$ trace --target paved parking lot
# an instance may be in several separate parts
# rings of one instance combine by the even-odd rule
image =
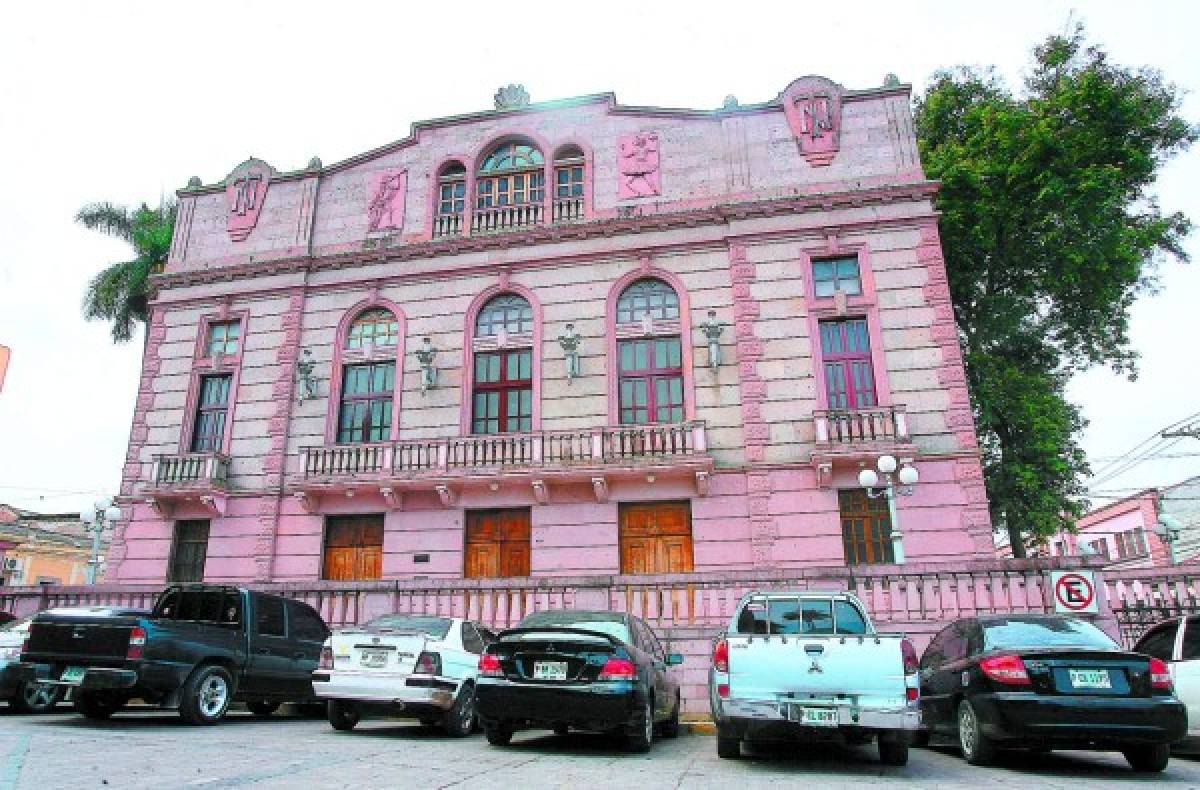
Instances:
[[[831,787],[865,784],[930,787],[1004,785],[1030,788],[1147,786],[1153,783],[1200,787],[1200,761],[1175,757],[1164,775],[1134,776],[1118,754],[1058,753],[1046,756],[1015,754],[993,769],[970,768],[951,750],[914,750],[908,767],[888,769],[877,764],[874,747],[789,749],[724,761],[716,757],[713,737],[695,735],[657,742],[649,755],[629,755],[603,737],[580,734],[559,738],[543,733],[518,734],[510,748],[491,748],[480,735],[459,741],[413,724],[368,721],[349,734],[334,733],[324,720],[284,714],[264,721],[239,712],[221,725],[204,729],[182,726],[173,712],[141,711],[121,714],[105,724],[88,721],[71,713],[35,717],[0,714],[0,788],[202,788],[391,787],[610,788],[707,787],[738,788],[779,786],[800,781]]]

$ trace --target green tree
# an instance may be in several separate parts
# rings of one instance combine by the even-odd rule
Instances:
[[[177,207],[173,201],[163,200],[156,209],[143,203],[136,210],[106,202],[89,204],[79,210],[75,218],[80,224],[127,242],[132,247],[135,257],[130,260],[112,264],[91,279],[87,287],[82,304],[84,316],[87,320],[105,320],[111,322],[111,336],[117,344],[131,340],[136,322],[146,323],[148,319],[148,276],[164,266],[170,247]]]
[[[1128,339],[1128,309],[1140,294],[1154,287],[1156,264],[1166,256],[1187,260],[1181,244],[1191,225],[1181,213],[1163,214],[1150,191],[1163,163],[1195,141],[1198,131],[1179,116],[1180,93],[1156,71],[1115,66],[1100,49],[1086,46],[1081,25],[1066,36],[1051,36],[1037,49],[1022,93],[1013,94],[992,71],[965,68],[937,73],[915,109],[918,140],[927,175],[943,182],[936,203],[951,292],[983,454],[986,481],[994,524],[1008,530],[1015,556],[1024,556],[1026,545],[1069,525],[1081,508],[1086,460],[1075,439],[1084,424],[1077,407],[1064,398],[1065,382],[1077,371],[1101,364],[1134,377],[1138,358]]]

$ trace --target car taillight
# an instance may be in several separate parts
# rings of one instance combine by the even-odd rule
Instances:
[[[915,648],[912,642],[907,639],[903,639],[901,643],[901,649],[904,673],[906,675],[915,675],[918,671],[919,663]]]
[[[717,684],[717,690],[718,696],[722,698],[729,698],[729,684]]]
[[[606,681],[618,681],[635,680],[637,676],[636,666],[633,662],[627,659],[615,658],[609,658],[601,669],[597,680]]]
[[[906,687],[906,699],[910,702],[914,702],[918,700],[919,696],[919,689],[916,687]]]
[[[146,643],[146,632],[141,626],[135,626],[130,630],[126,657],[128,659],[140,659],[143,654],[144,647]]]
[[[1149,668],[1152,688],[1171,691],[1172,687],[1172,679],[1168,668],[1165,662],[1157,658],[1150,658]]]
[[[722,638],[715,646],[712,659],[715,670],[721,672],[729,672],[729,649],[727,641]]]
[[[334,669],[334,657],[333,650],[331,645],[326,645],[322,647],[318,664],[318,669],[325,670],[330,670]]]
[[[984,674],[991,679],[998,682],[1011,685],[1030,685],[1031,682],[1024,664],[1020,656],[1007,654],[990,657],[982,660],[979,665]]]
[[[438,653],[430,652],[423,652],[418,656],[414,670],[415,674],[441,675],[441,658]]]
[[[487,653],[482,653],[479,659],[478,666],[478,671],[480,676],[491,677],[503,677],[503,671],[499,657],[493,654]]]

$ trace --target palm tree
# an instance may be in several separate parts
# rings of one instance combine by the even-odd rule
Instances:
[[[126,241],[132,246],[135,256],[132,260],[112,264],[94,277],[87,286],[82,305],[84,317],[88,320],[106,320],[112,322],[111,333],[114,343],[127,342],[132,336],[136,322],[146,323],[148,319],[148,275],[161,270],[166,261],[171,242],[176,214],[176,203],[165,199],[153,210],[145,203],[135,209],[106,202],[87,204],[78,211],[74,219],[86,227]]]

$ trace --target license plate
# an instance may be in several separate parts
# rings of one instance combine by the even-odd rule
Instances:
[[[362,650],[360,656],[360,665],[367,668],[379,668],[385,666],[388,652],[383,650]]]
[[[1112,685],[1109,670],[1082,670],[1070,669],[1069,673],[1070,681],[1073,688],[1082,689],[1111,689]]]
[[[62,671],[60,678],[61,682],[71,684],[77,685],[81,683],[87,670],[82,667],[68,667]]]
[[[535,662],[533,675],[534,679],[543,680],[557,680],[561,681],[567,679],[567,666],[566,662]]]
[[[836,709],[803,707],[798,710],[800,714],[798,718],[799,723],[807,726],[826,727],[834,727],[838,726],[838,717]]]

